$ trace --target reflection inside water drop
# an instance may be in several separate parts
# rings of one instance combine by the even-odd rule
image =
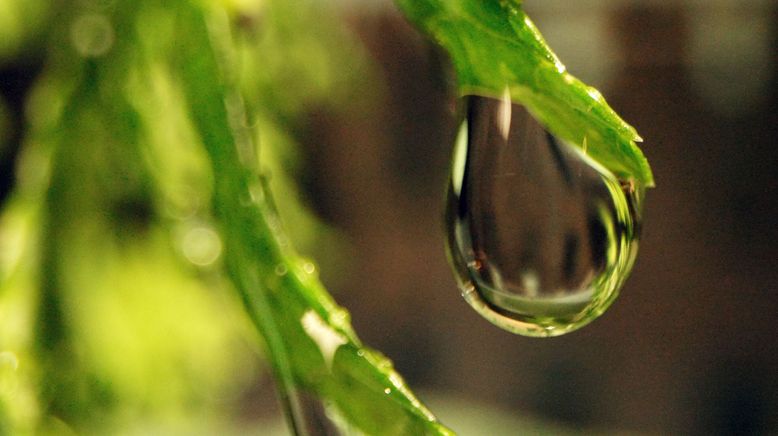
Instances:
[[[632,183],[623,183],[576,148],[562,142],[547,132],[524,108],[509,101],[477,96],[465,97],[466,119],[462,125],[455,150],[447,206],[448,251],[464,297],[479,313],[495,324],[512,332],[532,336],[555,336],[577,329],[599,316],[613,301],[634,263],[639,232],[642,189]]]

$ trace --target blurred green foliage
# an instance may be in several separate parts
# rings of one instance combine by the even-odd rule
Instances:
[[[32,0],[24,1],[10,0],[0,3],[0,58],[6,59],[15,55],[20,55],[21,51],[32,46],[35,42],[51,13],[49,2],[45,0]]]
[[[342,29],[333,6],[315,0],[238,2],[67,0],[49,1],[7,0],[0,7],[0,66],[25,58],[42,59],[43,69],[25,100],[24,132],[13,194],[5,203],[0,218],[0,434],[241,432],[240,400],[261,373],[251,322],[263,338],[271,365],[291,414],[305,414],[298,401],[299,395],[315,395],[347,425],[368,433],[447,433],[406,387],[387,359],[361,345],[350,327],[347,312],[337,307],[318,281],[313,264],[295,254],[281,228],[279,215],[292,231],[292,241],[305,249],[329,233],[301,205],[290,175],[299,161],[295,144],[301,116],[315,106],[343,107],[353,100],[353,84],[371,77],[370,68],[356,42]],[[10,131],[8,112],[0,104],[0,132]],[[305,431],[304,417],[298,416],[298,430]]]

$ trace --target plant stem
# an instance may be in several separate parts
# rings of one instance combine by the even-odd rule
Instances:
[[[294,431],[299,434],[327,432],[325,425],[308,425],[309,410],[302,406],[300,391],[322,401],[328,410],[365,433],[374,434],[450,434],[413,395],[385,357],[362,346],[351,328],[346,311],[338,307],[312,272],[311,264],[303,261],[294,253],[282,231],[267,184],[258,174],[254,147],[246,130],[241,98],[234,85],[230,28],[222,11],[204,18],[192,9],[193,16],[184,21],[193,25],[178,43],[183,55],[180,70],[186,98],[196,127],[210,160],[214,177],[213,205],[217,222],[223,234],[227,270],[251,318],[265,341],[284,403]],[[212,56],[203,56],[201,48],[211,46]]]

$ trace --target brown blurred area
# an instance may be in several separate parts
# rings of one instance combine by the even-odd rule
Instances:
[[[503,332],[480,318],[460,297],[443,252],[443,195],[456,120],[447,59],[407,25],[391,6],[356,12],[349,19],[368,47],[388,85],[375,109],[339,117],[322,111],[312,114],[306,145],[308,156],[307,192],[318,213],[346,234],[353,251],[345,269],[324,276],[340,303],[351,311],[356,329],[366,343],[385,352],[414,387],[488,404],[519,415],[535,415],[578,428],[622,432],[701,434],[762,434],[778,431],[778,322],[776,200],[778,149],[778,5],[767,2],[712,2],[700,5],[665,2],[551,2],[526,5],[571,72],[601,89],[611,105],[645,137],[643,148],[653,167],[658,185],[647,196],[643,237],[637,264],[619,299],[602,318],[580,331],[555,339],[529,339]]]

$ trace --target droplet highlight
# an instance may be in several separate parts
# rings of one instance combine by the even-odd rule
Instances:
[[[634,264],[641,224],[642,187],[631,182],[621,181],[578,148],[565,143],[548,132],[523,106],[512,103],[509,97],[501,99],[477,96],[464,97],[465,118],[455,145],[447,208],[448,254],[464,297],[471,306],[493,324],[512,332],[528,336],[556,336],[578,329],[600,316],[612,303]]]

